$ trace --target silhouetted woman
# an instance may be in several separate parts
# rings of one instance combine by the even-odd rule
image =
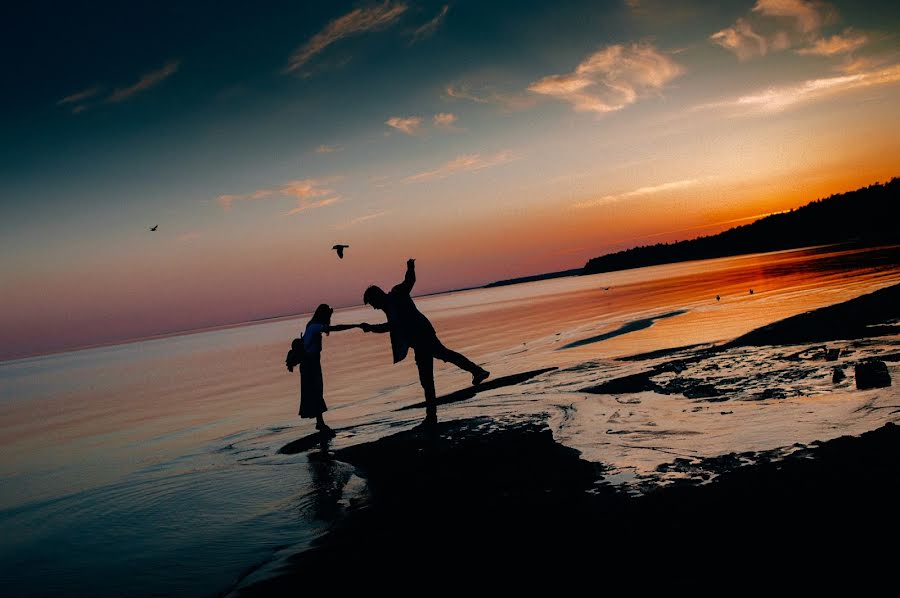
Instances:
[[[301,379],[301,398],[299,414],[302,418],[316,418],[316,429],[327,435],[334,435],[334,431],[323,421],[323,413],[328,410],[324,400],[323,377],[320,358],[322,349],[322,334],[362,327],[358,324],[331,325],[332,308],[326,304],[321,304],[315,311],[312,317],[306,326],[303,338],[305,353],[300,367]]]

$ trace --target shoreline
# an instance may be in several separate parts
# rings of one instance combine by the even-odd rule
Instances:
[[[693,461],[677,457],[657,470],[685,474],[678,479],[636,491],[605,481],[606,465],[582,459],[579,452],[556,441],[544,415],[544,420],[475,418],[442,422],[432,430],[418,428],[336,451],[311,453],[308,459],[349,464],[367,481],[367,499],[345,509],[344,515],[310,550],[288,557],[275,576],[233,589],[232,594],[254,596],[286,593],[315,577],[341,579],[350,570],[367,584],[382,586],[401,569],[407,575],[444,579],[448,570],[463,569],[468,579],[502,581],[510,571],[532,570],[546,577],[564,571],[562,585],[596,581],[598,567],[605,572],[602,583],[615,585],[632,572],[644,581],[662,581],[679,585],[702,585],[713,579],[746,578],[742,569],[779,556],[790,561],[790,569],[777,569],[791,581],[806,581],[810,571],[798,563],[835,564],[843,568],[827,573],[849,581],[863,567],[872,567],[890,552],[872,554],[876,541],[892,538],[900,526],[894,515],[900,491],[894,481],[900,476],[900,427],[891,422],[857,436],[845,436],[752,453],[731,453]],[[900,284],[852,300],[782,320],[717,347],[697,347],[693,360],[731,346],[797,343],[819,351],[824,340],[871,338],[879,333],[896,334],[898,328],[887,326],[900,320]],[[612,393],[646,390],[652,373],[616,379],[582,391]],[[625,358],[625,362],[666,355],[658,352]],[[690,396],[688,387],[669,389]],[[515,583],[529,584],[528,575]]]

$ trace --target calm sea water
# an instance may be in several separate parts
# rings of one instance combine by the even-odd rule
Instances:
[[[279,455],[278,448],[312,431],[312,422],[297,418],[299,379],[283,368],[284,353],[307,319],[299,317],[226,329],[0,363],[0,577],[6,595],[76,593],[101,595],[218,594],[240,582],[266,575],[284,556],[305,549],[365,487],[349,466],[299,455]],[[851,388],[837,393],[815,380],[795,398],[748,403],[735,400],[729,411],[684,410],[684,399],[668,397],[620,408],[609,398],[586,397],[578,387],[627,372],[629,365],[614,358],[664,348],[722,341],[784,317],[851,298],[900,281],[900,249],[840,250],[821,248],[686,263],[418,298],[417,305],[432,319],[444,343],[491,369],[493,377],[546,367],[562,368],[523,385],[496,390],[440,410],[441,418],[490,417],[547,417],[557,439],[621,471],[623,481],[650,471],[674,454],[713,455],[736,450],[762,450],[877,427],[889,411],[874,409],[861,417]],[[339,430],[333,449],[367,441],[416,425],[423,412],[397,409],[422,400],[413,361],[392,365],[388,337],[353,330],[326,337],[323,358],[329,423]],[[435,369],[439,394],[467,386],[469,376],[439,362]],[[334,323],[379,322],[381,312],[358,308],[336,311]],[[730,359],[746,369],[767,358],[762,349]],[[639,426],[667,429],[667,453],[655,451],[659,435]],[[631,436],[628,442],[609,440],[616,425]]]

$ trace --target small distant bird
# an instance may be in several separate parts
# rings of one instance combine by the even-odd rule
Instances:
[[[154,226],[150,228],[150,231],[156,231],[158,227],[158,225],[154,225]]]
[[[716,296],[716,300],[719,301],[720,301],[720,295],[717,294]]]
[[[340,259],[343,259],[344,255],[344,252],[343,254],[345,248],[349,248],[349,245],[337,244],[332,247],[332,250],[335,250],[337,254]]]
[[[754,294],[754,290],[752,289],[753,288],[749,289],[749,294],[752,295]]]

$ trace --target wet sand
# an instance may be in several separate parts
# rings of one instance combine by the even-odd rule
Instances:
[[[338,507],[342,515],[311,550],[292,556],[276,574],[266,579],[247,579],[234,590],[239,595],[287,594],[309,585],[332,580],[334,586],[397,587],[416,579],[415,586],[465,588],[486,580],[511,589],[549,582],[559,589],[589,582],[594,587],[664,585],[758,587],[785,581],[819,587],[839,581],[864,586],[889,578],[897,533],[900,468],[900,427],[890,422],[864,434],[780,448],[697,459],[676,458],[657,467],[658,473],[679,472],[671,483],[629,488],[610,482],[606,465],[582,459],[578,451],[558,443],[547,423],[531,418],[467,418],[443,422],[433,429],[417,428],[335,451],[311,452],[310,461],[351,464],[368,483],[363,499]],[[644,373],[625,377],[586,389],[590,393],[626,393],[650,390],[716,398],[716,382],[659,382],[705,364],[717,354],[739,345],[807,344],[786,360],[802,372],[808,359],[826,360],[829,348],[816,343],[848,338],[864,343],[871,334],[895,334],[900,311],[900,284],[836,306],[828,307],[772,324],[721,346],[690,347],[671,358],[660,352],[629,358],[633,361],[664,359]],[[323,482],[323,492],[334,498],[334,484]]]

